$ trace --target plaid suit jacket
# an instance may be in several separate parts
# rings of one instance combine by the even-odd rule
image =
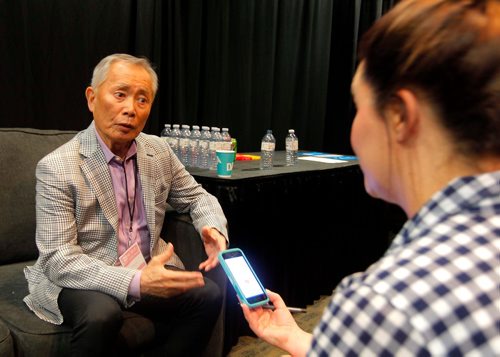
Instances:
[[[118,215],[111,177],[106,160],[97,140],[93,122],[87,129],[79,133],[71,140],[40,160],[36,170],[36,241],[40,256],[34,265],[25,268],[25,276],[28,282],[29,294],[23,299],[30,309],[43,320],[60,325],[64,320],[57,304],[58,296],[62,288],[68,288],[100,291],[113,296],[127,308],[133,303],[128,297],[128,288],[136,270],[117,266],[118,228]],[[166,242],[159,238],[168,204],[180,212],[189,212],[199,233],[204,225],[215,227],[227,237],[227,221],[216,198],[205,191],[186,170],[164,141],[158,137],[142,133],[136,138],[137,148],[137,162],[150,237],[151,257],[166,250]],[[183,268],[182,261],[175,255],[168,263]]]

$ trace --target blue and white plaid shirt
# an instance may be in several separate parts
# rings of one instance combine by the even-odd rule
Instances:
[[[410,356],[500,356],[500,171],[457,179],[433,197],[413,218],[406,223],[384,256],[366,271],[346,277],[339,285],[319,324],[315,329],[309,356]]]

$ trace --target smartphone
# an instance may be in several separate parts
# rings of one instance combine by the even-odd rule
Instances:
[[[236,291],[240,300],[250,307],[257,307],[268,303],[269,299],[261,283],[243,252],[237,248],[233,248],[221,252],[218,254],[218,258],[229,280]]]

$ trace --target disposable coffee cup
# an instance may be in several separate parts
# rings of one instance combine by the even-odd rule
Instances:
[[[216,150],[217,162],[217,177],[231,177],[232,173],[235,155],[235,150]]]

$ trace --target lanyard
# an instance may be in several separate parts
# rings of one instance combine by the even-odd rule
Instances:
[[[131,209],[128,191],[128,186],[127,173],[125,163],[125,161],[122,162],[122,166],[124,170],[125,182],[125,186],[127,205],[129,213],[130,221],[129,232],[132,232],[133,220],[135,212],[135,206],[137,191],[137,167],[133,158],[132,160],[132,164],[134,168],[134,193],[133,197],[132,208]]]

